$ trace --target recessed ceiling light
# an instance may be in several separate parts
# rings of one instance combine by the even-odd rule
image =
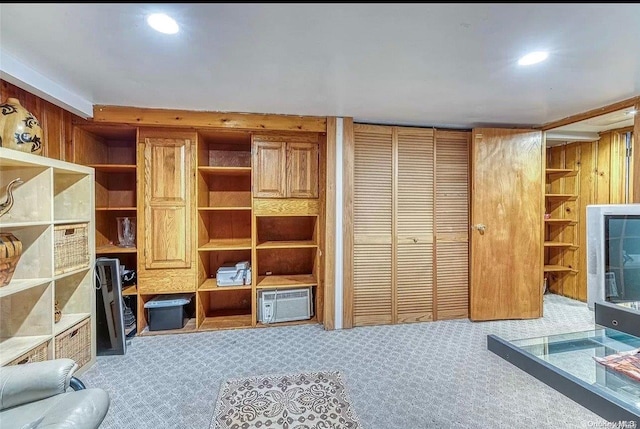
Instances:
[[[179,31],[179,27],[175,20],[169,16],[165,14],[161,13],[156,13],[148,16],[147,19],[147,23],[154,29],[162,33],[169,34],[174,34]]]
[[[537,51],[528,54],[522,57],[518,61],[518,65],[530,65],[538,63],[543,61],[547,59],[548,53],[544,51]]]
[[[627,111],[626,114],[627,115],[632,116],[636,115],[637,111],[636,109],[632,109],[634,110]]]

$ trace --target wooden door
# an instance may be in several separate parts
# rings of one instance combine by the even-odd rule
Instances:
[[[397,146],[397,191],[395,196],[396,206],[396,258],[395,321],[399,323],[425,321],[433,320],[433,284],[434,188],[434,138],[432,129],[418,129],[394,127],[395,136],[394,140]]]
[[[471,257],[470,318],[475,321],[490,320],[536,318],[542,316],[543,259],[542,240],[543,198],[544,194],[543,147],[541,131],[482,128],[472,131]]]
[[[318,144],[314,143],[290,142],[287,145],[287,166],[286,170],[287,184],[287,198],[318,198]]]
[[[170,268],[187,268],[191,266],[191,219],[190,215],[191,199],[191,140],[183,138],[158,138],[146,137],[144,141],[144,227],[144,251],[145,269]]]
[[[392,323],[393,319],[392,307],[393,295],[392,286],[394,281],[393,274],[393,174],[392,127],[361,125],[357,123],[354,127],[353,218],[353,322],[355,326]]]
[[[261,141],[254,139],[253,180],[254,184],[253,189],[253,196],[259,198],[286,198],[286,143],[283,141]]]

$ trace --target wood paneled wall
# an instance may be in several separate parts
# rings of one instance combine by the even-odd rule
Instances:
[[[8,98],[17,98],[22,106],[35,116],[40,123],[43,129],[43,150],[42,155],[51,158],[63,160],[72,160],[72,153],[73,125],[74,121],[83,120],[82,118],[63,109],[31,93],[3,80],[0,80],[0,99],[3,103]]]
[[[548,182],[546,193],[561,194],[575,194],[577,198],[552,207],[546,206],[553,219],[570,219],[574,223],[559,230],[549,229],[547,233],[553,235],[550,239],[554,241],[573,243],[575,247],[562,251],[547,249],[546,252],[557,252],[546,256],[552,257],[551,263],[570,267],[577,271],[566,273],[547,273],[549,291],[583,301],[587,300],[586,231],[586,206],[592,204],[618,204],[625,203],[626,150],[624,133],[631,129],[605,132],[600,135],[600,140],[595,142],[576,142],[547,149],[547,168],[566,168],[576,170],[577,174]]]

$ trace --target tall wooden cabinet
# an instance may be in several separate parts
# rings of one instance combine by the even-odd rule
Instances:
[[[100,255],[119,258],[125,266],[137,269],[137,284],[124,290],[126,295],[137,300],[133,305],[137,316],[139,334],[156,333],[148,330],[145,303],[161,294],[194,293],[194,313],[185,327],[175,332],[260,326],[257,316],[257,298],[260,290],[312,287],[317,315],[310,322],[322,321],[322,274],[321,270],[324,198],[320,185],[320,169],[325,139],[320,133],[262,132],[208,128],[193,129],[133,127],[116,124],[84,124],[77,127],[74,141],[76,161],[96,167],[97,202],[96,247]],[[218,286],[215,275],[221,266],[242,261],[250,262],[253,275],[250,284],[235,286]],[[117,218],[123,216],[137,217],[136,248],[118,247]]]
[[[10,282],[0,289],[0,365],[10,365],[64,357],[74,359],[84,370],[94,362],[96,354],[95,340],[94,237],[94,169],[6,148],[0,148],[0,200],[4,201],[7,184],[18,177],[24,182],[13,191],[14,204],[11,210],[0,218],[0,233],[10,233],[22,243],[22,253]],[[54,316],[56,306],[61,312],[61,319],[56,322]],[[76,248],[88,250],[76,252]]]

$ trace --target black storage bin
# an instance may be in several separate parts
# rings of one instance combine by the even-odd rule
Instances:
[[[150,331],[167,330],[183,328],[187,322],[190,316],[187,307],[193,298],[194,294],[175,294],[173,295],[162,295],[155,297],[144,304],[144,308],[148,310],[148,325]]]

